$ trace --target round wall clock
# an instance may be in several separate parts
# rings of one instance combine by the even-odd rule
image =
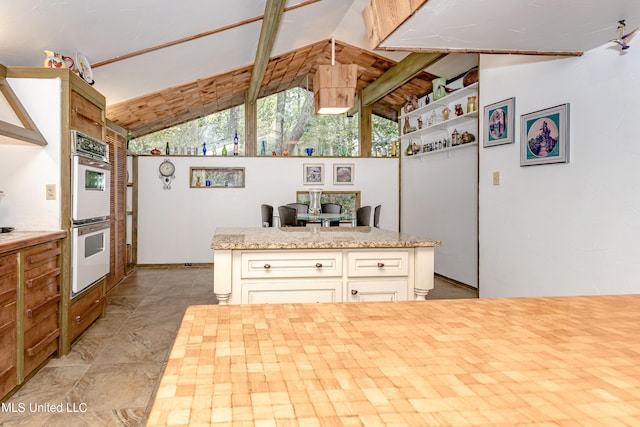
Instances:
[[[171,189],[171,183],[174,178],[175,166],[170,160],[166,159],[160,164],[159,169],[160,174],[159,178],[162,179],[164,184],[163,189]]]

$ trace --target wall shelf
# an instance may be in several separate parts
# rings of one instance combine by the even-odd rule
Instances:
[[[478,144],[477,140],[472,142],[468,143],[436,150],[414,154],[415,155],[405,156],[405,158],[413,158],[422,157],[430,155],[434,155],[449,151],[466,148],[466,147],[479,145]]]
[[[409,139],[422,136],[423,135],[441,130],[442,131],[447,131],[448,134],[448,129],[454,125],[461,125],[469,121],[478,119],[478,110],[470,113],[466,113],[460,116],[455,116],[451,119],[434,124],[403,135],[400,137],[403,139]]]
[[[439,99],[410,112],[401,114],[401,119],[421,116],[421,115],[439,108],[443,108],[449,104],[454,100],[475,94],[477,96],[478,86],[478,82],[459,89]],[[466,105],[462,106],[466,108]]]

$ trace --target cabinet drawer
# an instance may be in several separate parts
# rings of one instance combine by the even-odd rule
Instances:
[[[16,336],[15,313],[15,303],[14,306],[14,319],[8,323],[0,322],[0,399],[4,396],[17,385],[16,352]]]
[[[242,282],[242,297],[241,304],[307,303],[330,302],[341,302],[342,298],[342,280],[328,280],[317,279],[305,281],[303,280],[264,282]]]
[[[33,304],[28,304],[25,300],[24,315],[24,330],[28,331],[33,328],[38,326],[39,323],[53,315],[55,315],[56,321],[55,326],[57,329],[57,320],[59,309],[60,294],[55,294]]]
[[[0,296],[5,292],[13,289],[15,291],[17,288],[17,273],[18,275],[17,266],[17,254],[0,257]]]
[[[69,320],[70,330],[70,341],[74,340],[98,318],[102,315],[106,299],[103,295],[103,285],[104,281],[101,281],[86,293],[73,301],[70,310],[70,316]]]
[[[37,324],[30,329],[25,331],[24,336],[24,375],[25,377],[52,354],[56,352],[58,348],[58,338],[59,334],[58,321],[58,311],[51,311],[47,317],[39,319]]]
[[[50,269],[57,267],[58,257],[62,251],[58,246],[57,242],[51,242],[41,245],[39,245],[24,251],[24,267],[25,273],[37,268],[43,268],[48,271]],[[26,275],[25,278],[32,278],[38,275],[38,272],[33,272],[29,275]],[[51,267],[54,263],[56,267]]]
[[[305,277],[336,277],[342,275],[342,252],[326,251],[278,251],[276,252],[242,252],[241,257],[242,270],[241,274],[243,278],[282,278]]]
[[[398,276],[407,276],[409,273],[409,254],[407,250],[386,250],[380,251],[369,250],[365,251],[350,251],[347,255],[348,270],[347,274],[351,277],[375,277]]]

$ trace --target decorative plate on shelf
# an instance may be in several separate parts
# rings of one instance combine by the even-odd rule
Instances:
[[[76,54],[76,66],[79,72],[80,77],[88,83],[88,84],[93,85],[94,83],[93,76],[89,61],[88,62],[87,58],[82,54],[78,52]]]

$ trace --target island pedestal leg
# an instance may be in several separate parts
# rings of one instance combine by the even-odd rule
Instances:
[[[426,300],[428,293],[434,286],[434,247],[419,247],[415,249],[415,261],[414,265],[415,271],[415,287],[414,291],[416,300]]]
[[[232,288],[232,250],[214,250],[214,270],[213,291],[220,305],[227,305],[230,297]]]

